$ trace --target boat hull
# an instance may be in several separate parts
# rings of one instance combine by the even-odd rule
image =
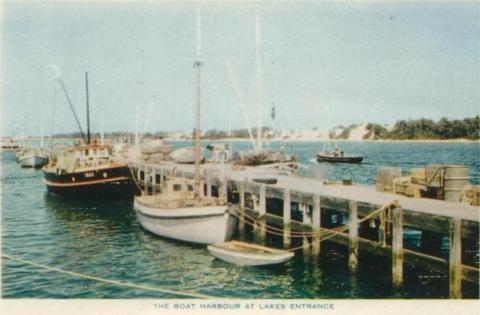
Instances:
[[[47,171],[43,167],[44,178],[43,180],[49,192],[68,196],[87,197],[121,197],[128,198],[140,192],[131,176],[128,166],[99,169],[72,173],[58,174],[54,172]]]
[[[149,206],[139,202],[138,198],[135,198],[134,205],[137,215],[137,219],[143,228],[159,236],[181,241],[203,244],[211,244],[226,241],[232,237],[235,223],[235,219],[229,215],[228,210],[226,206],[212,206],[193,208],[169,209],[150,208]]]
[[[355,156],[346,156],[342,157],[340,156],[336,157],[332,156],[317,154],[317,161],[320,162],[339,163],[360,163],[363,161],[363,157]]]
[[[44,155],[32,155],[30,156],[26,156],[20,157],[18,161],[21,166],[21,167],[28,168],[38,168],[42,167],[47,164],[49,160],[48,156]]]

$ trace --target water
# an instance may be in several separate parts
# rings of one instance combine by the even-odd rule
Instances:
[[[306,258],[299,252],[292,261],[280,266],[258,267],[237,267],[211,257],[204,247],[188,245],[163,239],[145,231],[136,221],[131,201],[85,201],[68,199],[48,194],[41,180],[41,171],[22,169],[16,164],[12,155],[2,154],[2,252],[53,267],[126,282],[181,291],[190,291],[218,297],[261,298],[448,298],[448,270],[436,272],[424,268],[405,266],[405,284],[400,288],[392,288],[389,259],[360,251],[358,275],[348,273],[348,248],[328,242],[323,243],[319,259]],[[431,163],[452,163],[469,165],[474,183],[479,183],[480,165],[478,144],[342,143],[341,148],[348,153],[357,153],[366,156],[363,165],[330,165],[326,167],[329,176],[338,179],[348,177],[356,182],[374,183],[376,170],[381,165],[400,166],[406,169]],[[48,271],[2,258],[2,297],[7,298],[182,298],[176,295],[122,287]],[[308,164],[322,145],[317,143],[289,143],[285,145],[286,152],[296,152],[301,162]],[[406,231],[405,245],[413,249],[419,244],[419,234],[415,231]],[[478,285],[464,283],[463,293],[465,298],[478,298]],[[247,143],[233,143],[235,149],[246,147]],[[278,243],[279,239],[270,239],[270,243]],[[280,147],[280,143],[273,143],[272,147]],[[182,146],[188,143],[176,143]]]

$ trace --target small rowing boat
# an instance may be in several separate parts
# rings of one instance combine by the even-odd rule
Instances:
[[[284,250],[275,249],[267,247],[249,243],[237,241],[229,241],[231,242],[219,243],[207,246],[208,251],[214,256],[218,258],[236,265],[245,266],[256,266],[278,264],[288,261],[294,256],[295,253]]]

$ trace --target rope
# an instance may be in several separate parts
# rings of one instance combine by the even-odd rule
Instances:
[[[138,289],[158,292],[170,294],[174,295],[185,296],[194,298],[211,299],[219,299],[219,297],[206,295],[198,293],[185,291],[178,291],[154,287],[143,285],[133,284],[121,281],[105,279],[103,278],[86,274],[63,270],[61,269],[40,264],[27,260],[1,253],[2,258],[4,258],[30,265],[43,269],[44,269],[81,278],[93,280],[100,282],[121,286]]]
[[[349,224],[341,226],[331,229],[323,229],[322,227],[320,231],[308,232],[300,232],[290,231],[291,238],[300,238],[309,237],[320,238],[314,241],[319,242],[327,240],[335,236],[335,235],[342,234],[349,229]],[[373,211],[366,216],[359,220],[358,219],[358,224],[362,223],[374,217],[388,209],[392,206],[398,207],[399,205],[398,201],[395,200]],[[245,223],[255,227],[258,225],[259,220],[252,217],[247,214],[244,210],[238,209],[243,214],[243,218],[237,214],[232,212],[231,214],[245,221]],[[265,230],[270,234],[279,236],[283,236],[284,230],[276,227],[265,224]],[[304,245],[297,247],[289,249],[289,251],[296,251],[296,250],[312,246],[314,245],[310,243],[308,245]],[[283,233],[275,232],[277,231],[281,231]]]
[[[144,191],[143,190],[137,181],[135,177],[134,173],[132,169],[128,163],[126,163],[126,164],[130,171],[130,173],[132,177],[132,178],[140,192]]]

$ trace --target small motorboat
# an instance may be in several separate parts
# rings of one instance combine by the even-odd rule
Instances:
[[[286,250],[281,250],[244,242],[236,241],[231,241],[229,242],[219,243],[207,246],[207,248],[211,255],[233,264],[241,266],[256,266],[278,264],[288,261],[294,256],[294,253]]]
[[[344,155],[343,151],[337,150],[333,151],[335,152],[328,152],[318,153],[316,157],[318,162],[340,163],[360,163],[364,160],[362,156],[354,156]]]

